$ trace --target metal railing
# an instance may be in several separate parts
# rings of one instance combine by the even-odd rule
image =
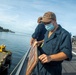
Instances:
[[[25,54],[19,67],[15,75],[19,75],[19,74],[21,70],[25,60],[30,50],[31,49],[27,50],[26,54]]]
[[[10,73],[10,75],[13,75],[15,71],[17,72],[15,73],[15,75],[19,75],[20,72],[24,63],[25,59],[26,59],[29,53],[30,49],[28,49],[24,56],[22,58],[19,62],[15,67],[12,72]],[[18,70],[16,71],[16,69]],[[18,68],[18,69],[17,68]]]

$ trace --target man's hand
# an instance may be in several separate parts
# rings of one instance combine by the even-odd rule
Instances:
[[[33,43],[33,47],[38,46],[38,41],[36,41]]]
[[[46,55],[47,54],[43,54],[39,56],[39,60],[43,63],[47,63],[51,61],[51,57]]]
[[[31,47],[36,39],[32,38],[31,38],[30,43]]]
[[[45,40],[37,41],[35,40],[33,44],[33,47],[38,46],[40,46],[44,41]]]

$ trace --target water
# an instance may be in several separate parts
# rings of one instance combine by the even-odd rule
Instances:
[[[12,62],[9,70],[8,71],[8,75],[10,75],[11,72],[15,67],[20,60],[29,48],[30,46],[29,42],[30,42],[31,35],[27,34],[11,33],[0,32],[0,46],[2,44],[6,45],[6,50],[10,50],[12,53]]]

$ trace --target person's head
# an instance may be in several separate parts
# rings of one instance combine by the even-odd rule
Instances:
[[[57,26],[56,19],[56,15],[52,12],[46,12],[43,16],[41,21],[44,23],[46,29],[49,30],[54,30]]]
[[[42,17],[39,17],[37,21],[37,23],[41,23]]]

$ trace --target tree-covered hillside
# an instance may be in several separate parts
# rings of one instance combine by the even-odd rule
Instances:
[[[15,32],[8,29],[4,29],[4,28],[0,26],[0,32],[10,32],[15,33]]]

